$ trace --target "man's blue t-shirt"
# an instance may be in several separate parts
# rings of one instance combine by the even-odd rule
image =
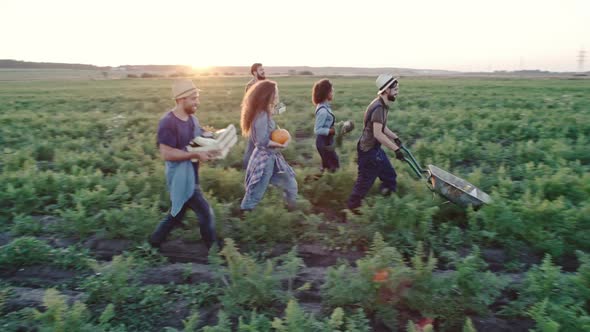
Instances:
[[[186,147],[194,137],[201,135],[203,131],[196,117],[190,116],[188,120],[184,121],[175,116],[173,112],[169,110],[159,121],[157,140],[158,144],[164,144],[174,148],[186,151]],[[198,177],[198,163],[192,163],[195,174],[195,183],[199,184]]]

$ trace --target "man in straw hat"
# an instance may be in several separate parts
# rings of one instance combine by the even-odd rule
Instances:
[[[402,143],[398,136],[386,126],[388,113],[390,104],[395,101],[398,94],[398,80],[390,74],[382,74],[376,79],[377,97],[368,106],[364,115],[364,127],[360,138],[357,144],[358,162],[358,176],[347,204],[349,209],[356,211],[378,176],[381,181],[381,194],[387,194],[396,191],[396,173],[386,154],[380,146],[383,145],[395,152],[396,159],[403,160],[404,156],[400,150]]]
[[[199,105],[199,91],[190,79],[174,81],[172,88],[173,97],[176,102],[176,106],[165,114],[160,120],[158,128],[157,140],[161,156],[165,160],[167,185],[172,205],[170,212],[159,224],[148,240],[152,246],[159,247],[174,227],[180,227],[185,213],[188,207],[195,212],[199,220],[201,237],[209,249],[217,241],[214,217],[211,207],[204,197],[199,185],[198,169],[199,162],[191,162],[191,159],[196,159],[201,162],[205,162],[216,156],[219,151],[197,152],[188,152],[186,148],[194,137],[201,136],[211,136],[200,125],[195,113]]]

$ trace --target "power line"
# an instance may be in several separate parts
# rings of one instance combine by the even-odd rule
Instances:
[[[578,59],[578,70],[580,73],[584,72],[584,64],[586,55],[586,51],[583,49],[581,49],[577,57]]]

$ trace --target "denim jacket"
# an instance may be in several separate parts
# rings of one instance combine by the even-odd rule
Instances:
[[[329,136],[329,131],[331,127],[335,121],[335,117],[330,107],[330,104],[326,102],[317,105],[316,109],[315,122],[314,133],[318,135]]]

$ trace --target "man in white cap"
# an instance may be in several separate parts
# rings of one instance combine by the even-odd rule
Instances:
[[[159,224],[148,240],[152,246],[159,247],[174,227],[180,227],[185,213],[188,207],[195,212],[199,220],[201,236],[208,248],[217,243],[217,238],[213,213],[200,188],[198,173],[199,163],[190,161],[195,158],[201,162],[207,161],[216,156],[219,151],[197,152],[188,152],[186,148],[192,139],[198,136],[209,136],[201,126],[195,114],[199,104],[199,91],[190,79],[176,80],[172,88],[173,97],[176,102],[176,106],[162,117],[159,122],[157,140],[161,156],[165,160],[167,185],[172,205],[170,212]]]
[[[377,177],[381,180],[381,194],[387,194],[396,191],[396,173],[386,154],[380,146],[383,145],[395,152],[396,158],[400,160],[404,160],[403,154],[400,150],[402,143],[398,136],[386,126],[388,113],[390,104],[396,100],[399,86],[398,81],[392,74],[381,74],[376,81],[378,95],[367,108],[364,115],[364,127],[360,138],[357,144],[358,160],[358,176],[347,204],[349,209],[355,211],[372,186]]]

